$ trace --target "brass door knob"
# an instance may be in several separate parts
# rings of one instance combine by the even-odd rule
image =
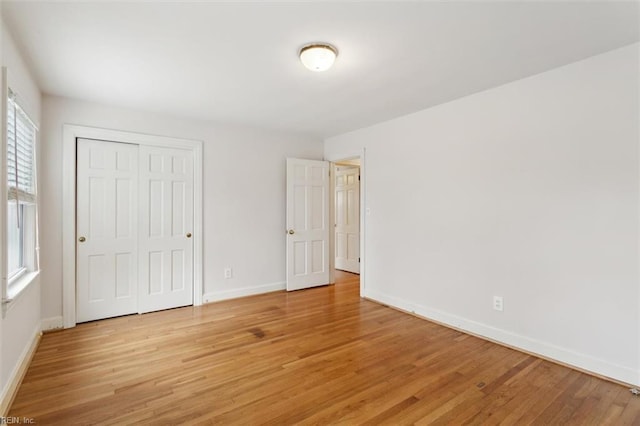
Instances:
[[[292,235],[296,232],[292,229],[290,229],[289,231],[288,229],[288,234]]]
[[[87,239],[83,236],[82,236],[78,238],[79,242],[85,242],[86,240]]]
[[[187,233],[186,236],[187,238],[191,238],[192,236],[192,234],[191,233]]]

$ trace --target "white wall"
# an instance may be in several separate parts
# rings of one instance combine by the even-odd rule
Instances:
[[[365,147],[366,201],[371,213],[366,218],[366,296],[455,326],[627,382],[640,384],[638,247],[639,191],[639,92],[638,43],[420,112],[325,140],[325,158],[338,159]],[[492,311],[492,296],[504,296],[504,312]]]
[[[10,306],[5,316],[0,322],[0,401],[4,397],[9,383],[14,377],[18,367],[40,329],[40,282],[37,277],[18,297]],[[9,85],[18,95],[18,99],[21,105],[33,120],[38,123],[40,119],[41,97],[40,92],[11,36],[7,31],[4,24],[0,19],[0,24],[2,36],[2,65],[7,67],[9,72]],[[6,191],[3,187],[0,191],[2,198],[6,200]],[[1,257],[6,254],[0,253]]]
[[[285,157],[321,159],[323,149],[322,141],[295,135],[226,126],[104,106],[55,97],[45,96],[43,104],[43,138],[42,157],[46,159],[41,169],[42,185],[43,226],[40,237],[41,246],[43,318],[55,318],[62,315],[62,267],[61,246],[62,196],[62,124],[72,124],[198,140],[203,140],[204,170],[204,269],[203,273],[205,301],[240,296],[246,294],[284,288],[285,270]],[[233,279],[224,279],[223,269],[228,266],[233,268]]]

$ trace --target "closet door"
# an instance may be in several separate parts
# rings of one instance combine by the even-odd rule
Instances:
[[[77,139],[77,214],[76,237],[77,269],[77,323],[138,312],[137,298],[138,278],[138,230],[137,226],[138,210],[138,145],[83,139]]]
[[[139,194],[139,266],[138,309],[141,313],[189,305],[193,304],[193,245],[192,241],[193,221],[193,151],[147,146],[140,146]]]

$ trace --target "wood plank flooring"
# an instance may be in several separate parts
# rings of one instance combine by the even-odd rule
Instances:
[[[358,297],[358,276],[342,272],[337,285],[290,293],[279,292],[205,305],[87,323],[71,329],[44,335],[11,409],[10,416],[26,416],[43,425],[103,424],[108,425],[141,424],[306,424],[514,424],[594,424],[640,424],[640,398],[632,396],[625,387],[455,331]]]

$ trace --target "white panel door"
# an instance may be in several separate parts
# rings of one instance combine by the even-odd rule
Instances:
[[[191,235],[193,228],[193,152],[186,150],[146,146],[140,146],[140,177],[139,276],[139,312],[141,313],[189,305],[193,304],[193,245]]]
[[[76,229],[77,277],[77,323],[128,314],[137,312],[138,247],[138,231],[136,225],[138,211],[137,206],[138,147],[134,145],[93,140],[77,139],[77,225]]]
[[[329,163],[324,161],[318,161],[288,158],[287,164],[287,290],[289,291],[329,284]]]
[[[336,168],[335,185],[335,268],[341,270],[359,274],[360,270],[360,253],[359,255],[360,243],[359,231],[360,223],[360,182],[359,177],[360,169],[356,166],[340,166]]]

